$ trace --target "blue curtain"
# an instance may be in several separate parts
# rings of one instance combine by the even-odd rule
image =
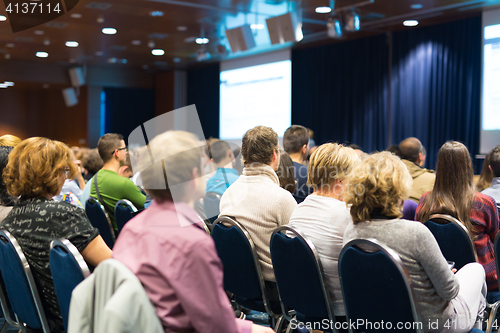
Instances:
[[[434,169],[436,164],[438,150],[446,140],[456,140],[466,144],[473,158],[479,151],[481,52],[481,17],[474,18],[428,27],[397,32],[393,34],[393,60],[391,84],[392,88],[392,142],[397,144],[406,137],[413,136],[419,138],[427,149],[427,158],[426,167]],[[481,172],[477,164],[475,172]]]
[[[303,125],[315,131],[314,138],[318,145],[330,141],[344,143],[355,143],[362,147],[364,151],[383,150],[387,145],[387,78],[388,60],[385,34],[373,37],[312,48],[292,50],[292,123]]]

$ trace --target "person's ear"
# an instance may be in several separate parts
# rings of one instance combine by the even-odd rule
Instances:
[[[234,157],[232,152],[229,148],[227,152],[227,157],[231,159],[234,159]]]
[[[304,144],[301,150],[302,154],[305,154],[307,151],[307,143],[305,146]]]

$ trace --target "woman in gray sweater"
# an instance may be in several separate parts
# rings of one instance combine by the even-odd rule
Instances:
[[[481,318],[486,304],[485,297],[486,293],[485,272],[481,265],[477,263],[468,264],[455,274],[449,268],[446,260],[443,256],[435,239],[426,226],[420,223],[401,219],[401,207],[411,188],[412,180],[408,170],[399,158],[387,152],[373,154],[356,167],[347,178],[350,190],[345,197],[345,202],[351,206],[350,212],[354,223],[347,227],[344,236],[344,245],[352,239],[361,238],[375,238],[396,251],[401,258],[410,276],[415,294],[416,306],[426,332],[444,331],[451,332],[469,332],[475,324],[478,317]]]

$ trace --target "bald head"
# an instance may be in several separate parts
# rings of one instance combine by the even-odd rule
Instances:
[[[422,151],[422,147],[423,147],[421,143],[418,139],[414,137],[410,137],[410,138],[405,139],[399,144],[399,148],[401,153],[401,157],[410,161],[418,164]]]

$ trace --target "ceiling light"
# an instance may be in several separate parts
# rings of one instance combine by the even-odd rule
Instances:
[[[420,4],[412,4],[410,7],[413,9],[420,9],[424,7]]]
[[[403,23],[404,26],[411,27],[416,26],[420,23],[416,20],[405,20]]]
[[[104,34],[112,35],[117,33],[117,30],[114,28],[103,28],[102,31]]]
[[[7,42],[6,47],[12,48],[16,45],[13,43],[8,43]]]
[[[109,63],[116,63],[117,62],[117,58],[110,58],[106,61]]]
[[[153,48],[155,47],[155,42],[153,41],[149,41],[148,43],[148,47]]]
[[[139,40],[134,40],[130,43],[132,43],[132,45],[140,45],[141,43],[141,41]]]
[[[0,84],[0,88],[7,88],[8,86],[4,84]]]
[[[251,24],[250,28],[254,30],[261,30],[265,28],[264,24]]]
[[[101,24],[105,22],[105,19],[101,16],[99,17],[98,17],[96,21],[97,21],[97,23]]]
[[[40,30],[35,30],[34,33],[36,35],[43,35],[44,33],[44,31]]]
[[[338,18],[332,16],[328,18],[327,25],[327,33],[329,37],[334,38],[338,38],[342,37],[342,27],[340,22]]]
[[[7,86],[14,86],[14,82],[10,81],[5,81],[3,84]]]
[[[195,42],[200,45],[203,45],[209,43],[209,39],[207,38],[202,37],[200,38],[196,38]]]
[[[186,31],[189,29],[185,26],[178,26],[177,29],[179,31]]]
[[[150,16],[155,17],[161,17],[165,14],[161,11],[151,11],[149,14]]]
[[[165,54],[165,51],[162,49],[154,49],[150,52],[154,55],[157,56],[161,56]]]
[[[78,19],[82,17],[82,14],[78,13],[73,13],[69,16],[76,19]]]
[[[346,15],[345,28],[346,31],[356,31],[360,30],[360,20],[359,15],[354,11],[352,11]]]
[[[44,58],[48,57],[49,54],[46,52],[38,51],[40,52],[36,52],[36,56],[40,58]]]
[[[11,57],[11,55],[7,53],[4,55],[5,60],[6,59],[10,59]]]
[[[68,47],[78,47],[79,43],[75,41],[66,41],[65,45]]]
[[[121,62],[122,64],[126,64],[128,62],[127,59],[122,59]]]
[[[6,21],[7,19],[7,17],[2,15],[0,15],[0,21]]]
[[[50,40],[49,39],[45,39],[43,43],[43,44],[47,46],[50,45]]]
[[[323,14],[330,13],[332,9],[330,7],[324,6],[320,6],[315,9],[315,12],[318,13]]]

